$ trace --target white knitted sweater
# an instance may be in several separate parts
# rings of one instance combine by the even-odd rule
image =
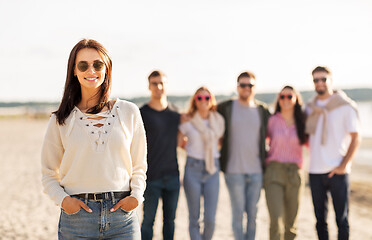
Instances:
[[[146,174],[147,166],[146,157],[147,151],[145,131],[139,109],[135,104],[117,99],[111,111],[104,112],[102,120],[93,120],[89,118],[76,107],[73,110],[63,125],[59,125],[54,114],[50,118],[42,149],[41,159],[42,171],[42,181],[45,192],[60,206],[64,198],[69,195],[84,193],[93,193],[115,191],[131,191],[131,196],[135,197],[141,205],[143,201],[143,195],[146,185]],[[101,127],[93,126],[100,123]]]

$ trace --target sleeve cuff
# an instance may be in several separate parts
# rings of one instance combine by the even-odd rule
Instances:
[[[143,194],[142,194],[132,191],[130,196],[131,196],[137,199],[138,203],[138,206],[142,204],[144,200]]]
[[[68,194],[64,192],[64,193],[58,196],[57,197],[55,201],[56,205],[60,207],[62,207],[62,203],[65,197],[69,196]]]

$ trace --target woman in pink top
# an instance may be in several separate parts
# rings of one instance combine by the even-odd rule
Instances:
[[[270,240],[284,239],[287,240],[296,238],[296,221],[299,205],[300,195],[302,187],[302,177],[301,170],[303,161],[302,150],[303,145],[307,142],[307,137],[304,131],[305,127],[305,115],[302,109],[302,100],[300,95],[292,86],[285,86],[279,94],[276,104],[275,114],[271,116],[268,122],[268,137],[270,148],[266,162],[266,169],[264,179],[264,184],[266,195],[266,199],[271,221],[270,222]]]

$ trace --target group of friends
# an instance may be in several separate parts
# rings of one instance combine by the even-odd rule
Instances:
[[[95,40],[83,39],[75,45],[70,54],[63,97],[59,107],[50,118],[42,149],[42,181],[44,190],[61,209],[58,231],[58,239],[152,239],[154,222],[160,198],[163,206],[163,240],[174,239],[176,211],[181,184],[177,156],[177,147],[185,148],[187,155],[183,183],[189,214],[189,235],[192,240],[211,239],[214,233],[219,191],[219,172],[223,172],[231,202],[233,235],[236,240],[255,239],[257,207],[262,187],[264,188],[270,219],[270,240],[295,239],[297,234],[296,221],[304,182],[303,163],[303,146],[310,148],[309,179],[316,221],[316,229],[319,240],[328,239],[327,217],[328,209],[328,192],[332,197],[338,231],[338,239],[349,239],[349,203],[351,163],[360,142],[357,105],[343,92],[332,89],[332,73],[327,67],[318,66],[312,72],[316,96],[305,106],[299,93],[291,86],[284,86],[277,96],[274,113],[271,114],[266,104],[255,99],[257,77],[252,72],[244,71],[236,79],[238,97],[218,103],[210,90],[204,86],[196,90],[192,97],[186,113],[180,113],[175,105],[167,101],[166,91],[167,77],[162,71],[154,71],[147,77],[151,96],[149,102],[140,108],[128,101],[110,99],[112,62],[106,49]],[[143,221],[140,225],[135,209],[143,203]],[[247,227],[242,227],[245,214]],[[201,218],[201,198],[204,204]]]

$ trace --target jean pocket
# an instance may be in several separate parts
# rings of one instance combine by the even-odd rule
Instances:
[[[82,208],[79,208],[79,210],[73,213],[67,213],[65,210],[61,208],[61,211],[68,216],[72,216],[76,215],[80,212]]]
[[[132,213],[133,211],[134,210],[130,211],[127,211],[120,207],[119,209],[124,213],[128,215]]]

